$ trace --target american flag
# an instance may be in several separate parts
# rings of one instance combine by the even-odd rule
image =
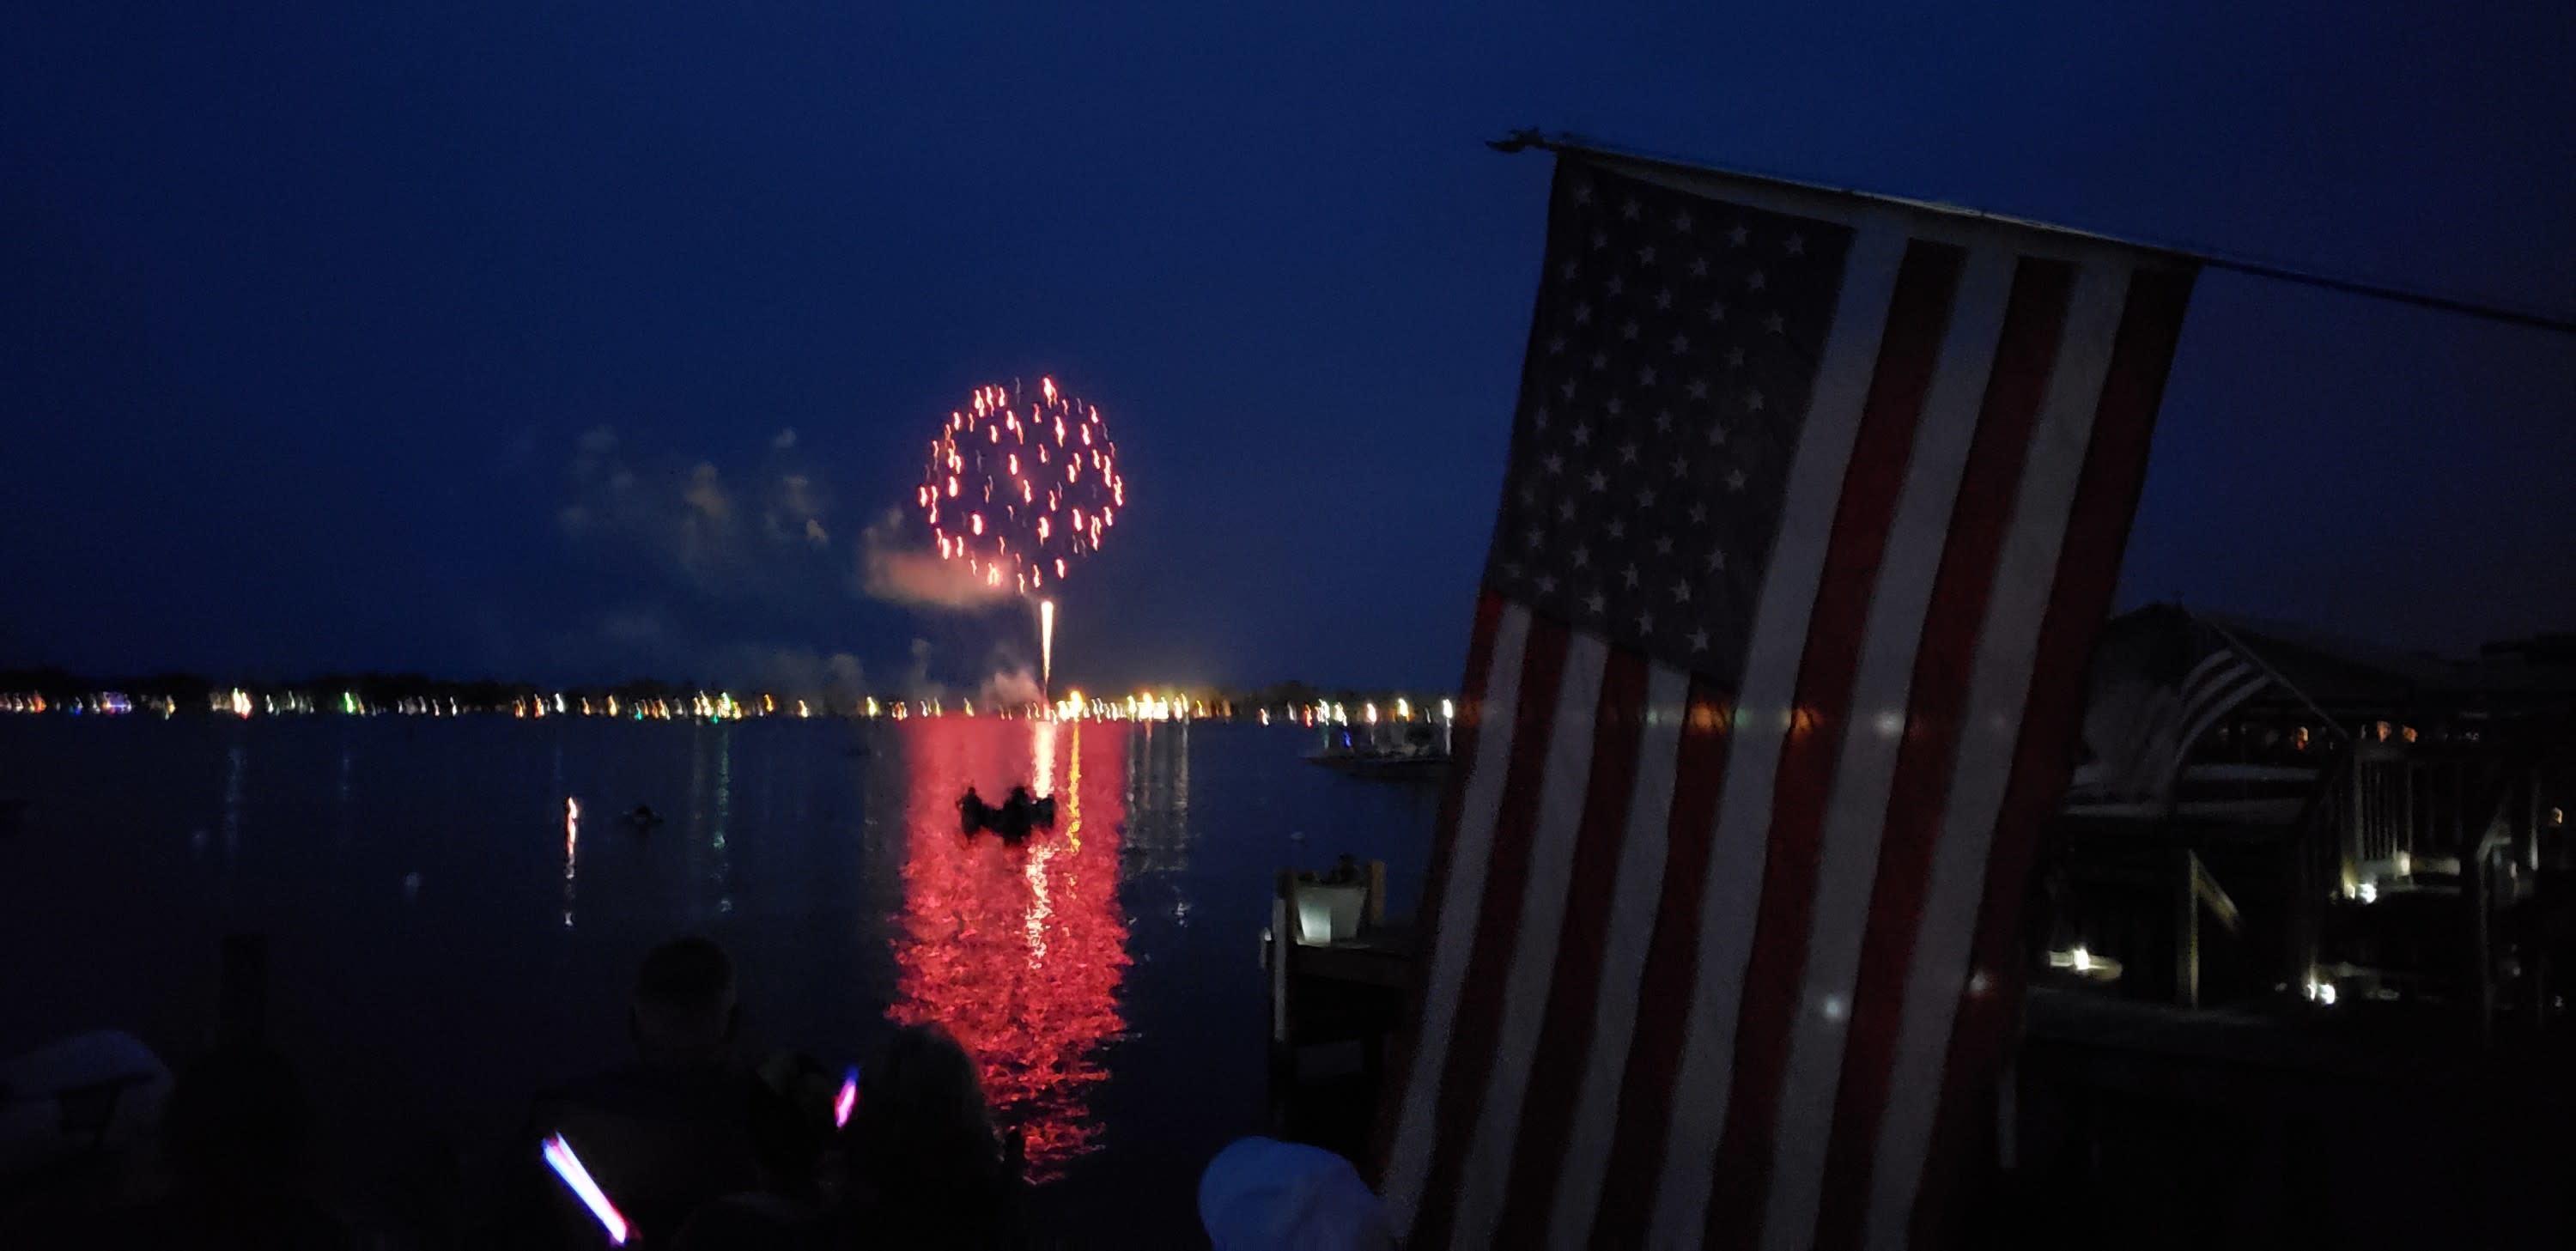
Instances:
[[[2143,609],[2114,623],[2112,634],[2096,651],[2089,704],[2085,712],[2084,740],[2092,759],[2075,769],[2074,788],[2088,798],[2168,803],[2177,800],[2177,786],[2192,748],[2221,720],[2271,684],[2271,675],[2219,629],[2175,609]]]
[[[2065,784],[2087,650],[2107,608],[2195,267],[2186,259],[2054,230],[1751,179],[1568,152],[1561,160],[1499,517],[1476,610],[1454,775],[1437,830],[1414,1032],[1384,1118],[1383,1194],[1412,1247],[1896,1247],[1941,1240],[1955,1168],[1988,1128],[2017,985],[2017,910],[2036,832]]]

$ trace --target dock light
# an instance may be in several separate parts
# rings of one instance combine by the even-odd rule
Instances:
[[[564,1137],[559,1133],[546,1140],[542,1151],[548,1164],[598,1220],[613,1245],[625,1245],[630,1233],[628,1222],[598,1186]]]
[[[846,1127],[855,1109],[858,1097],[860,1069],[853,1064],[846,1072],[834,1101],[834,1121],[836,1129]]]

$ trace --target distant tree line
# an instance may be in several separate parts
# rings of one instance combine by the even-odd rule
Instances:
[[[711,699],[727,693],[749,705],[766,693],[783,703],[777,711],[792,711],[795,700],[807,700],[816,715],[855,715],[863,710],[867,696],[716,686],[689,680],[636,679],[620,683],[555,686],[491,679],[456,680],[405,672],[332,672],[297,681],[229,681],[178,671],[136,676],[83,675],[47,666],[0,670],[0,694],[40,694],[48,703],[64,705],[104,692],[119,692],[142,704],[170,700],[181,711],[207,710],[216,694],[241,689],[253,699],[301,695],[318,711],[337,711],[344,696],[352,696],[369,710],[385,710],[420,700],[471,711],[509,710],[515,705],[561,696],[571,703],[587,699],[600,710],[612,696],[622,710],[655,699],[689,705],[701,694]],[[1342,704],[1356,721],[1365,705],[1374,704],[1390,719],[1397,699],[1409,699],[1417,717],[1430,717],[1443,695],[1437,692],[1349,687],[1327,688],[1292,679],[1246,690],[1204,686],[1162,691],[1204,706],[1207,715],[1252,720],[1260,708]],[[906,700],[906,694],[876,695],[884,708]]]

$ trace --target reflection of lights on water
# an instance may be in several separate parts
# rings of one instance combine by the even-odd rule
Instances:
[[[1022,1129],[1033,1177],[1050,1178],[1070,1159],[1090,1149],[1099,1131],[1086,1106],[1090,1087],[1107,1077],[1096,1051],[1125,1031],[1117,996],[1127,962],[1125,915],[1117,899],[1127,746],[1123,733],[1083,735],[1081,725],[928,719],[908,724],[901,736],[908,786],[904,906],[896,941],[897,997],[889,1015],[902,1022],[939,1022],[976,1054],[998,1120]],[[991,794],[1039,777],[1042,766],[1061,777],[1059,826],[1013,848],[987,837],[961,838],[953,802],[970,782]]]
[[[580,807],[576,798],[567,797],[565,804],[564,889],[564,905],[562,913],[562,925],[568,929],[573,928],[578,839],[579,835]]]

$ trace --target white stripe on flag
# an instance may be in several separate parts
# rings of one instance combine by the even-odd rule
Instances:
[[[1672,805],[1676,791],[1680,737],[1688,711],[1689,675],[1657,663],[1649,667],[1645,721],[1606,933],[1592,1029],[1570,1131],[1561,1156],[1558,1184],[1546,1246],[1579,1247],[1589,1237],[1613,1139],[1621,1086],[1637,1016],[1640,987],[1661,894]]]
[[[1576,837],[1584,817],[1597,716],[1609,650],[1604,638],[1577,632],[1569,642],[1539,797],[1523,896],[1504,933],[1512,935],[1512,955],[1486,1087],[1467,1143],[1448,1144],[1441,1149],[1467,1152],[1453,1229],[1452,1245],[1473,1248],[1489,1245],[1519,1130],[1519,1118],[1542,1023],[1562,927]]]
[[[1980,993],[1967,968],[1987,867],[1992,831],[2010,777],[2040,629],[2057,580],[2058,562],[2125,302],[2130,270],[2096,263],[2081,267],[2011,523],[1998,559],[1995,589],[1980,628],[1953,776],[1938,835],[1903,999],[1886,1105],[1876,1137],[1867,1220],[1867,1245],[1874,1249],[1905,1248],[1938,1107],[1958,1000],[1963,993]]]
[[[1458,822],[1434,922],[1436,938],[1409,1072],[1383,1190],[1388,1214],[1398,1230],[1409,1229],[1427,1175],[1440,1076],[1445,1064],[1461,996],[1477,909],[1483,895],[1502,790],[1511,757],[1525,647],[1532,618],[1525,607],[1509,603],[1500,614],[1485,680],[1474,753],[1464,785]]]
[[[1819,833],[1821,841],[1802,991],[1787,1037],[1789,1051],[1773,1130],[1771,1184],[1762,1228],[1765,1251],[1793,1251],[1811,1244],[1856,975],[1899,748],[1904,740],[1915,660],[1987,387],[2013,283],[2016,257],[2002,248],[1979,248],[1970,253],[1960,279],[1864,623],[1850,706]]]
[[[1859,219],[1809,408],[1792,458],[1774,550],[1757,599],[1701,900],[1694,992],[1687,1010],[1685,1044],[1669,1105],[1669,1122],[1648,1237],[1653,1246],[1694,1246],[1699,1240],[1713,1154],[1724,1118],[1740,997],[1762,879],[1776,765],[1791,715],[1799,664],[1842,490],[1907,242],[1900,218],[1872,209]]]

